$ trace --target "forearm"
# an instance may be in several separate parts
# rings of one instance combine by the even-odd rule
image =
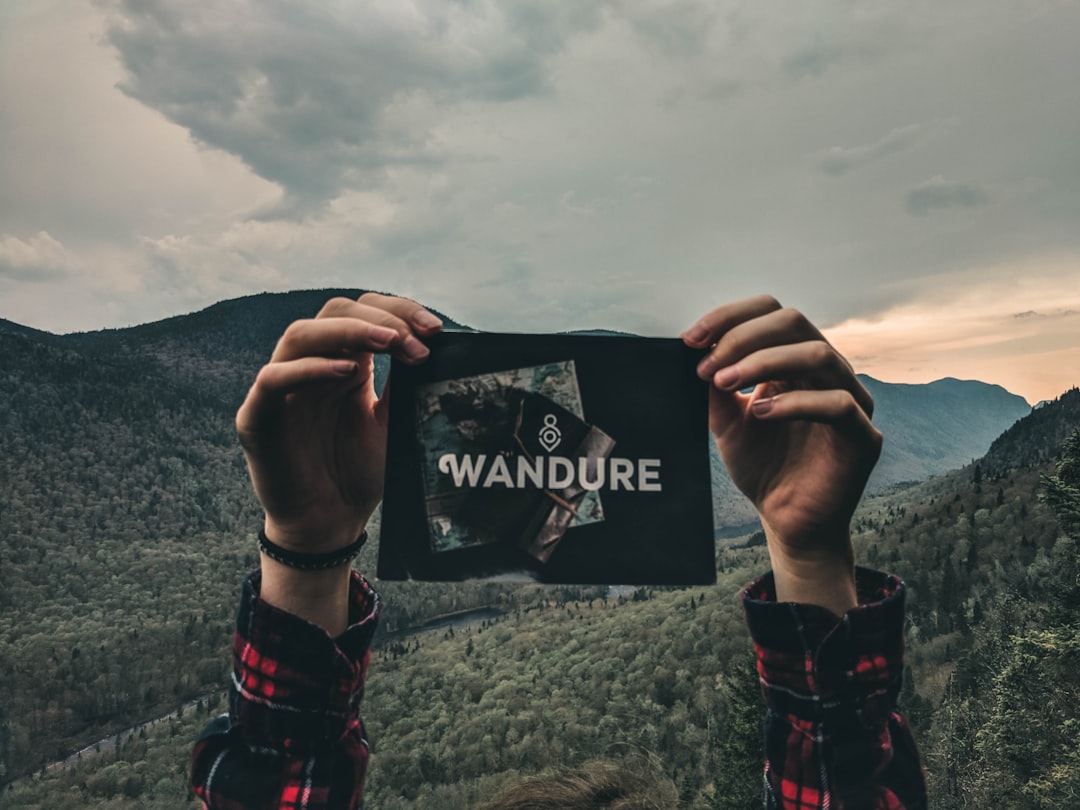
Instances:
[[[339,636],[348,626],[350,567],[347,563],[332,569],[317,571],[303,571],[285,566],[262,553],[260,559],[262,578],[261,599],[279,609],[302,618],[323,629],[332,637]]]
[[[307,570],[289,566],[270,557],[264,552],[260,553],[261,584],[261,599],[275,607],[304,619],[324,629],[333,638],[344,631],[348,625],[350,574],[351,568],[347,561],[335,567],[318,570]],[[272,542],[286,549],[301,549],[308,553],[328,553],[348,545],[360,535],[363,526],[349,526],[334,532],[314,528],[306,531],[282,527],[267,517],[264,528],[265,535]]]
[[[839,618],[858,604],[853,548],[848,531],[840,532],[826,541],[803,545],[787,542],[763,520],[774,580],[777,601],[822,606]]]

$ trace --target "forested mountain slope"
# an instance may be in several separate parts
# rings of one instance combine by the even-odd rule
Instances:
[[[1080,795],[1080,755],[1074,731],[1080,724],[1080,590],[1080,561],[1077,542],[1080,525],[1063,522],[1071,507],[1045,495],[1051,489],[1072,498],[1073,514],[1080,515],[1080,421],[1073,390],[1019,421],[1009,432],[1009,442],[995,445],[993,453],[955,472],[866,500],[856,515],[856,555],[867,563],[898,572],[909,585],[908,659],[913,677],[905,680],[902,700],[925,756],[934,807],[1062,808],[1071,806],[1068,797]],[[1073,435],[1054,455],[1066,461],[1033,461],[1024,448],[1040,443],[1048,422]]]
[[[278,293],[264,293],[221,302],[198,312],[134,327],[66,335],[61,338],[75,348],[91,356],[122,357],[145,362],[152,360],[176,379],[216,393],[232,407],[238,406],[251,382],[254,371],[264,363],[284,330],[294,320],[314,317],[326,301],[334,297],[357,298],[364,291],[353,289],[321,289]],[[385,363],[379,362],[377,382],[381,385],[385,375]],[[442,316],[449,328],[459,326],[452,320]]]
[[[222,678],[221,647],[232,606],[236,575],[257,559],[245,537],[259,516],[245,484],[229,415],[217,397],[172,381],[166,374],[132,360],[97,358],[22,337],[0,335],[0,630],[0,711],[8,716],[0,741],[0,774],[14,774],[74,747],[77,742],[127,718],[175,706],[179,698],[218,687]]]
[[[714,588],[648,589],[614,599],[572,594],[571,589],[540,589],[497,622],[396,640],[373,658],[364,715],[374,747],[369,783],[370,803],[386,810],[426,807],[465,810],[518,774],[598,756],[615,757],[644,753],[678,788],[685,810],[759,807],[760,705],[749,664],[737,596],[739,588],[768,565],[763,548],[727,548],[719,554],[720,581]],[[858,561],[899,572],[909,584],[909,677],[905,677],[900,704],[914,726],[928,771],[933,807],[1062,808],[1061,798],[1080,785],[1080,764],[1071,730],[1080,718],[1072,696],[1080,686],[1080,637],[1076,625],[1076,543],[1059,530],[1053,511],[1037,499],[1042,472],[1053,473],[1055,465],[1012,465],[999,476],[983,474],[982,463],[866,501],[856,518]],[[194,734],[207,717],[203,715],[161,727],[112,755],[86,759],[71,772],[55,772],[8,792],[11,807],[162,808],[180,807],[186,792],[183,768]],[[1080,437],[1073,448],[1073,476],[1080,467]],[[406,584],[386,602],[409,597]],[[1026,420],[1014,428],[1021,434],[1032,427]]]
[[[255,564],[253,534],[260,521],[232,432],[233,410],[287,322],[315,314],[329,291],[238,298],[190,315],[126,330],[59,336],[0,322],[0,783],[136,720],[164,711],[225,683],[228,636],[239,578]],[[913,618],[920,640],[914,660],[920,699],[934,706],[944,692],[943,678],[967,646],[961,621],[971,630],[1002,582],[1027,589],[1030,565],[1051,559],[1056,529],[1052,517],[1034,499],[1040,468],[1009,462],[1011,450],[1002,449],[1005,462],[976,476],[973,468],[869,501],[860,515],[859,554],[876,565],[903,568],[914,584]],[[388,629],[407,627],[437,613],[488,604],[510,611],[598,595],[589,591],[383,583]],[[759,550],[732,550],[728,565],[751,570],[760,563]],[[1074,406],[1074,393],[1028,417],[1041,423]],[[888,385],[880,384],[878,421],[889,418]],[[371,543],[358,565],[372,571],[376,544]],[[1018,424],[1014,447],[1030,445]],[[918,457],[917,442],[907,458]]]
[[[35,339],[44,342],[52,342],[61,343],[64,339],[63,337],[44,331],[25,326],[2,318],[0,318],[0,335],[10,335]]]
[[[1006,431],[992,443],[983,462],[983,468],[992,472],[1024,464],[1042,463],[1057,457],[1065,440],[1080,420],[1080,388],[1072,388],[1055,401],[1036,408],[1027,419]]]

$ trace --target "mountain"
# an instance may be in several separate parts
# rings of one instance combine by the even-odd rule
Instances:
[[[679,791],[707,807],[718,793],[730,800],[726,806],[753,806],[758,786],[751,777],[760,762],[760,705],[736,594],[769,564],[763,548],[739,547],[720,552],[721,580],[712,588],[642,590],[615,598],[545,588],[533,604],[505,604],[502,618],[451,631],[409,636],[377,651],[369,676],[363,718],[381,751],[368,784],[369,803],[392,810],[423,806],[470,808],[507,778],[603,751],[641,745],[679,775]],[[859,561],[899,573],[908,585],[907,659],[900,704],[922,751],[933,806],[1036,807],[1027,798],[1044,784],[1079,784],[1074,749],[1077,637],[1047,624],[1057,600],[1075,578],[1075,544],[1062,536],[1052,511],[1036,498],[1040,478],[1053,464],[1028,465],[1012,453],[1039,442],[1046,425],[1032,414],[1008,429],[1009,442],[994,445],[1006,472],[985,474],[990,456],[952,472],[867,498],[856,516],[855,544]],[[19,781],[4,793],[4,806],[33,808],[178,807],[188,795],[185,772],[193,738],[214,713],[209,706],[130,737],[116,752],[86,756],[75,766]],[[83,652],[77,660],[89,681],[97,671],[84,657],[94,651],[93,622],[77,615],[70,630]],[[1080,426],[1073,392],[1045,406],[1067,430]],[[178,647],[188,643],[188,611],[167,594]],[[69,667],[68,656],[44,656],[40,690],[54,690],[54,669]],[[387,610],[424,584],[381,583]],[[37,630],[56,611],[27,609],[19,615]],[[748,777],[736,785],[717,782],[733,772]],[[34,647],[51,645],[51,631],[37,634]],[[434,611],[426,609],[405,626],[415,626]],[[447,596],[447,589],[430,585],[428,592]]]
[[[326,301],[334,297],[358,298],[364,290],[331,288],[280,293],[263,293],[220,302],[200,311],[134,327],[64,335],[60,339],[74,348],[95,357],[124,357],[154,364],[176,379],[215,393],[232,408],[238,406],[251,383],[255,371],[267,361],[278,339],[290,323],[298,319],[314,317]],[[388,364],[381,358],[377,363],[377,384],[381,386]],[[461,328],[460,324],[438,313],[449,328]]]
[[[993,441],[1011,425],[1032,411],[1026,400],[998,386],[976,381],[947,378],[926,384],[885,383],[865,375],[858,376],[874,398],[875,404],[874,422],[884,435],[882,455],[867,490],[875,491],[900,482],[920,480],[964,465],[986,453]]]
[[[1075,442],[1071,462],[1055,463],[1070,451],[1064,442],[1044,456],[1052,436],[1067,435],[1080,428],[1080,395],[1075,388],[1016,422],[993,443],[987,454],[958,470],[865,498],[854,519],[853,539],[860,564],[898,574],[907,585],[907,662],[900,703],[923,752],[932,807],[1052,807],[1037,798],[1043,785],[1080,786],[1080,763],[1075,757],[1075,734],[1068,731],[1080,721],[1075,696],[1080,686],[1077,651],[1080,640],[1080,559],[1076,554],[1080,538],[1067,534],[1068,505],[1045,498],[1051,478],[1076,467]],[[1076,502],[1076,489],[1065,487],[1064,495]]]
[[[983,462],[985,469],[990,472],[1005,470],[1018,465],[1037,464],[1056,458],[1067,436],[1080,422],[1080,388],[1074,387],[1060,396],[1057,400],[1041,403],[1030,415],[995,439],[991,445]]]
[[[227,636],[229,607],[237,576],[257,559],[246,535],[260,515],[244,481],[229,410],[214,393],[172,378],[165,370],[126,356],[93,356],[73,348],[75,341],[46,339],[10,331],[0,335],[0,627],[0,782],[85,740],[101,737],[111,724],[176,706],[177,701],[218,687],[222,672],[221,644]]]
[[[36,329],[29,327],[1,318],[0,319],[0,335],[6,335],[33,339],[42,342],[50,342],[59,343],[63,341],[62,337],[49,332]]]
[[[239,405],[257,369],[265,362],[286,325],[299,318],[313,317],[325,301],[334,296],[359,297],[361,289],[323,289],[259,294],[221,302],[200,311],[134,327],[64,335],[54,335],[0,320],[0,332],[70,349],[105,363],[136,363],[146,376],[161,374],[172,385],[187,386],[219,401],[230,414]],[[871,491],[941,473],[982,455],[996,436],[1031,409],[1024,400],[1000,387],[979,382],[944,379],[925,385],[894,384],[860,376],[876,401],[875,422],[886,437],[881,459],[868,487]],[[755,512],[731,482],[714,447],[711,454],[715,497],[715,522],[719,533],[730,535],[745,531],[755,520]],[[376,360],[376,383],[380,387],[389,365],[382,356]],[[449,328],[464,328],[458,322],[439,312]],[[607,330],[587,330],[582,334],[618,334]]]
[[[290,320],[313,315],[327,296],[360,291],[305,291],[225,301],[200,312],[127,329],[59,336],[0,321],[0,784],[141,717],[162,713],[226,683],[227,644],[240,576],[255,565],[253,530],[260,519],[232,431],[232,414],[251,379]],[[992,601],[1000,566],[1014,589],[1039,582],[1050,566],[1057,526],[1033,496],[1041,469],[1024,465],[1056,456],[1053,439],[1080,422],[1080,392],[1074,390],[1017,422],[1027,404],[995,386],[947,379],[928,385],[893,385],[865,378],[877,402],[876,422],[887,435],[877,486],[942,472],[982,456],[983,474],[969,467],[912,487],[872,496],[860,512],[856,541],[861,560],[898,569],[911,584],[911,616],[923,639],[941,643],[911,657],[925,702],[940,700],[931,669],[963,630]],[[407,626],[434,614],[510,599],[553,600],[560,591],[548,590],[535,597],[433,585],[384,583],[386,626]],[[725,478],[716,500],[720,527],[754,515]],[[722,558],[760,567],[760,549],[725,550]],[[715,626],[706,624],[698,635],[701,649],[713,649]],[[668,634],[690,642],[683,627]]]

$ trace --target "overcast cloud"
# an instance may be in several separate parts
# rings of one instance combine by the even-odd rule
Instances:
[[[443,2],[296,3],[279,0],[205,2],[25,0],[0,9],[0,317],[57,332],[143,322],[252,292],[335,285],[377,288],[414,296],[482,329],[546,330],[601,326],[659,334],[678,333],[705,305],[768,290],[864,348],[877,333],[893,354],[901,349],[891,328],[921,311],[948,329],[952,307],[1015,297],[1023,280],[1025,307],[965,320],[962,330],[1032,328],[1053,318],[1006,318],[1020,311],[1055,313],[1065,290],[1080,289],[1080,49],[1080,3],[986,0],[905,3],[814,0],[797,4],[682,2]],[[935,360],[878,366],[892,374],[976,376],[962,354],[939,349]],[[978,372],[1032,399],[1061,393],[1066,377],[987,376],[987,363]],[[1063,315],[1045,332],[1066,355],[1080,343],[1076,319]],[[859,348],[870,374],[886,354]]]

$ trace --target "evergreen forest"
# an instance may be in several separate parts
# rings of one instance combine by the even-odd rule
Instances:
[[[249,381],[290,319],[316,310],[327,290],[228,302],[190,316],[125,330],[59,337],[0,323],[0,806],[16,808],[195,808],[185,780],[191,746],[201,727],[224,708],[231,628],[241,578],[258,563],[253,538],[260,518],[232,432],[232,416]],[[761,705],[738,593],[768,566],[761,533],[718,539],[718,583],[708,588],[604,588],[379,582],[386,607],[362,711],[374,747],[367,794],[372,808],[469,808],[518,775],[598,758],[627,760],[669,777],[686,809],[761,807]],[[998,438],[958,468],[879,488],[865,498],[853,524],[858,563],[899,573],[909,585],[908,654],[901,703],[921,746],[934,808],[1075,808],[1080,802],[1080,391],[1074,388],[1017,421],[1003,416]],[[904,470],[923,472],[925,435],[910,441],[896,428]],[[377,543],[371,542],[355,564],[374,572]]]

